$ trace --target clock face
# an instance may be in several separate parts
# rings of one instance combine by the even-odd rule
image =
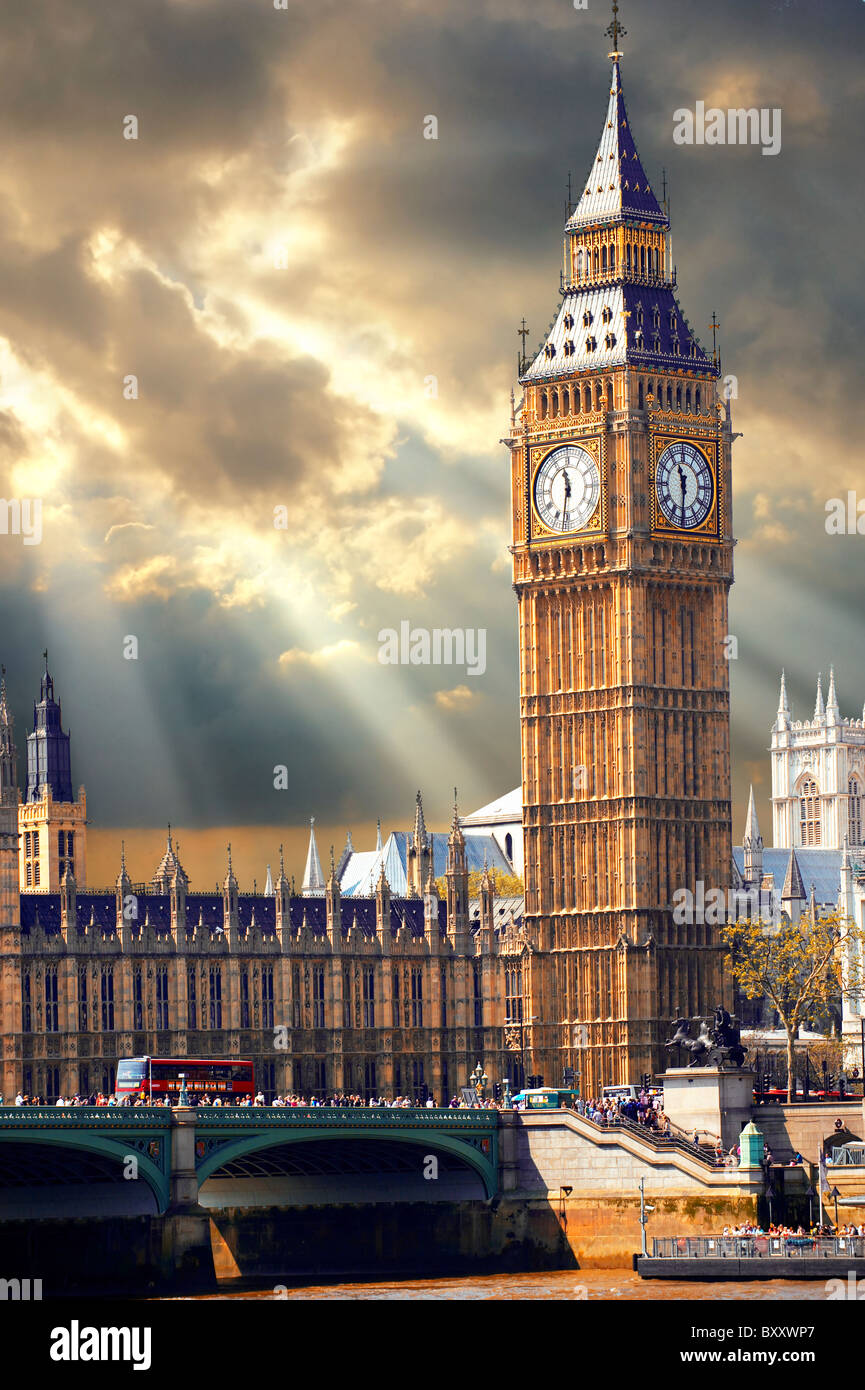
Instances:
[[[535,503],[539,516],[551,530],[565,533],[577,530],[585,526],[596,509],[600,494],[600,475],[596,460],[584,449],[574,444],[555,449],[544,461],[535,479]]]
[[[689,529],[699,526],[710,513],[714,496],[714,484],[711,470],[702,452],[690,443],[682,441],[672,444],[663,451],[656,465],[656,488],[658,503],[665,518],[678,528]]]

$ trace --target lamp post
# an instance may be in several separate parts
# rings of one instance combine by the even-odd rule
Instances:
[[[179,1073],[180,1086],[179,1099],[179,1107],[188,1107],[189,1101],[186,1085],[186,1073]]]
[[[837,1235],[838,1223],[838,1199],[840,1195],[839,1190],[834,1185],[828,1194],[831,1199],[833,1199],[834,1203],[835,1229]]]
[[[813,1200],[816,1194],[812,1185],[810,1183],[806,1195],[809,1202],[809,1234],[813,1225]]]
[[[470,1076],[470,1080],[474,1085],[475,1091],[479,1094],[481,1101],[485,1101],[485,1088],[488,1083],[488,1077],[479,1062],[474,1071]]]
[[[655,1209],[654,1207],[645,1203],[644,1184],[644,1177],[641,1177],[639,1182],[640,1196],[640,1214],[641,1236],[641,1252],[643,1256],[648,1256],[646,1231],[647,1219],[647,1214]]]

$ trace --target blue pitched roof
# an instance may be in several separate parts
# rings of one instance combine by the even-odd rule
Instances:
[[[822,905],[836,904],[840,890],[840,871],[842,851],[833,849],[796,848],[795,852],[807,900],[810,898],[812,881],[815,886],[817,902]],[[780,892],[783,887],[790,859],[790,848],[764,848],[762,854],[763,874],[772,874],[775,886]],[[744,875],[744,849],[740,845],[733,848],[734,861],[740,874]]]
[[[607,115],[600,141],[577,206],[567,224],[570,229],[602,222],[618,222],[627,217],[668,227],[668,220],[653,193],[639,157],[627,115],[618,61],[614,61]]]

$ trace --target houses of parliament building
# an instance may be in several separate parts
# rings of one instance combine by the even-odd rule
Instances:
[[[696,881],[726,889],[732,867],[727,600],[732,577],[730,409],[717,399],[718,362],[706,353],[678,304],[667,209],[655,196],[638,154],[622,91],[619,20],[613,18],[610,89],[599,144],[565,227],[561,301],[536,354],[520,361],[521,400],[513,406],[510,431],[513,578],[518,614],[525,901],[502,914],[489,864],[473,902],[469,899],[470,840],[456,811],[448,838],[428,835],[419,798],[412,832],[404,838],[404,892],[395,897],[384,851],[362,894],[346,894],[342,862],[295,894],[282,869],[271,893],[241,894],[229,861],[221,894],[192,893],[171,841],[149,883],[133,885],[123,861],[113,889],[85,889],[84,794],[73,803],[68,749],[46,664],[23,797],[17,789],[11,719],[3,697],[0,712],[0,1091],[55,1095],[109,1088],[119,1055],[252,1056],[262,1089],[450,1096],[480,1060],[491,1080],[539,1075],[553,1085],[573,1066],[586,1094],[664,1068],[668,1021],[732,1004],[714,927],[673,922],[672,894]]]

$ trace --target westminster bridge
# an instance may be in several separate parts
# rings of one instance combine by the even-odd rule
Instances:
[[[40,1277],[48,1291],[182,1289],[240,1277],[274,1282],[313,1275],[442,1272],[628,1265],[639,1244],[639,1182],[653,1207],[649,1236],[702,1235],[756,1216],[764,1199],[764,1169],[718,1166],[688,1143],[662,1141],[631,1125],[604,1128],[573,1112],[367,1107],[196,1107],[28,1107],[0,1107],[0,1279]],[[795,1199],[794,1180],[806,1192],[805,1172],[788,1173],[784,1190]],[[850,1181],[862,1185],[862,1170],[850,1170]]]

